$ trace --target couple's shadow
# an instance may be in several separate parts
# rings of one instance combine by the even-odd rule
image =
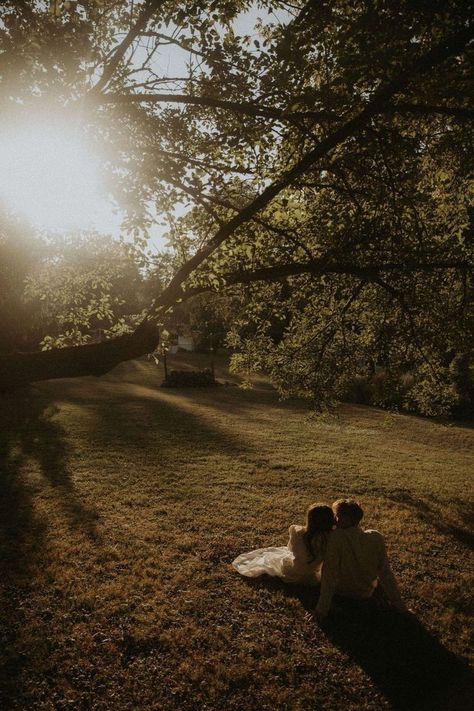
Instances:
[[[473,676],[467,663],[448,650],[414,615],[405,616],[379,607],[371,602],[360,602],[337,598],[335,602],[335,613],[321,626],[321,632],[337,647],[353,659],[355,663],[363,669],[394,710],[401,711],[447,711],[452,708],[461,711],[471,709],[474,689]],[[248,581],[251,586],[263,586],[267,589],[281,592],[288,597],[298,598],[305,609],[313,610],[319,589],[295,585],[288,585],[279,580],[267,576]]]

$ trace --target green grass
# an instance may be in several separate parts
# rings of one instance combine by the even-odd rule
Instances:
[[[357,406],[342,406],[334,416],[314,417],[301,402],[281,402],[261,379],[250,392],[232,386],[201,390],[165,390],[158,387],[163,375],[152,362],[142,361],[123,365],[107,377],[51,382],[2,400],[0,451],[5,463],[0,500],[1,654],[0,707],[15,709],[70,709],[204,711],[415,709],[467,708],[467,678],[469,600],[472,588],[472,486],[474,430]],[[314,601],[314,592],[266,580],[246,581],[229,566],[237,554],[261,546],[286,543],[289,524],[302,521],[306,505],[316,500],[329,501],[347,493],[360,498],[366,511],[365,525],[383,531],[403,594],[417,616],[410,622],[368,616],[368,612],[343,609],[339,618],[324,630],[304,616]],[[170,366],[183,368],[192,361],[179,355]]]

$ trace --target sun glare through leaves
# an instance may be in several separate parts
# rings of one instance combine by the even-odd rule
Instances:
[[[101,179],[100,160],[76,127],[55,120],[32,117],[28,122],[10,120],[7,126],[0,132],[0,203],[6,209],[29,221],[35,228],[58,231],[93,228],[108,233],[116,222],[111,203],[107,199]]]

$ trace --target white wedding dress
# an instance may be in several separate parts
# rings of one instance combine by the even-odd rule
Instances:
[[[315,551],[315,558],[309,562],[310,556],[304,540],[305,527],[293,524],[289,529],[289,540],[287,546],[277,547],[269,547],[255,550],[239,555],[232,563],[233,567],[242,575],[248,577],[257,577],[264,574],[280,578],[285,582],[314,585],[320,583],[323,556],[328,534],[322,534],[313,539],[313,547]]]

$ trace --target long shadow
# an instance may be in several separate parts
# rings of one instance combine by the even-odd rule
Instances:
[[[441,533],[451,536],[471,550],[474,550],[474,507],[469,502],[459,501],[457,507],[457,514],[462,521],[465,527],[453,524],[443,519],[443,516],[432,503],[414,496],[410,491],[400,489],[393,492],[385,493],[385,496],[392,501],[410,507],[417,516],[431,525]],[[451,500],[450,505],[457,503]]]
[[[447,711],[451,709],[463,711],[471,707],[474,689],[473,676],[465,662],[447,649],[414,615],[406,617],[390,611],[377,609],[372,606],[343,601],[338,616],[323,628],[329,639],[351,657],[370,677],[374,683],[397,711]]]
[[[27,459],[36,461],[42,476],[60,495],[62,508],[67,512],[72,524],[81,530],[92,540],[97,540],[96,513],[85,506],[76,492],[68,466],[69,449],[62,426],[53,419],[57,409],[42,391],[31,388],[2,398],[0,405],[0,459],[4,465],[9,486],[18,492],[20,486],[25,492],[29,484],[22,481],[22,468]]]
[[[472,708],[474,689],[474,677],[467,663],[450,651],[413,615],[403,616],[395,612],[377,607],[372,601],[366,602],[337,598],[335,603],[337,610],[331,618],[321,626],[322,631],[333,644],[354,660],[366,673],[374,684],[389,702],[394,711],[467,711]],[[278,591],[288,597],[298,599],[306,610],[313,610],[319,594],[318,588],[286,584],[276,578],[264,576],[257,579],[245,579],[250,587],[262,587],[271,591]]]
[[[141,456],[148,451],[150,458],[158,456],[161,465],[169,462],[175,467],[181,444],[184,437],[188,448],[192,447],[196,456],[214,449],[236,456],[248,450],[248,445],[236,434],[207,419],[206,413],[201,413],[194,408],[201,403],[199,390],[194,401],[190,392],[163,390],[158,387],[130,385],[126,382],[114,387],[111,382],[92,382],[90,389],[82,382],[76,389],[73,384],[68,390],[68,402],[84,406],[95,415],[95,425],[88,434],[90,443],[105,452],[125,447],[130,454],[136,449]],[[214,403],[210,399],[206,404]]]
[[[0,598],[2,621],[0,640],[0,708],[8,708],[14,702],[18,692],[18,679],[28,662],[28,654],[23,649],[22,639],[24,634],[23,605],[31,590],[32,571],[47,558],[46,541],[48,522],[36,512],[34,499],[38,484],[28,474],[28,461],[36,462],[40,474],[60,495],[60,505],[66,512],[73,526],[80,529],[90,538],[96,539],[95,514],[83,505],[74,490],[67,465],[68,451],[61,426],[52,419],[55,410],[38,390],[26,389],[0,398]]]

